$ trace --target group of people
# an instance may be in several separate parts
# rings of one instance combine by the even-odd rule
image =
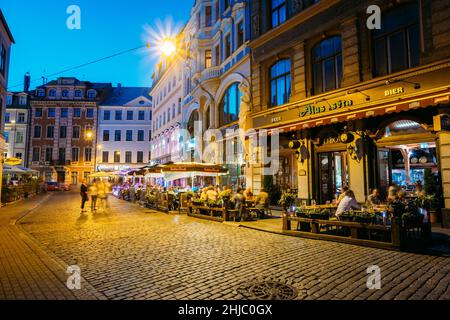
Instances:
[[[96,212],[98,207],[104,211],[108,208],[108,195],[112,192],[111,185],[109,181],[103,181],[102,179],[94,180],[90,184],[86,184],[85,181],[82,181],[80,189],[81,201],[81,212],[82,214],[86,212],[86,202],[90,201],[91,205],[91,212]]]

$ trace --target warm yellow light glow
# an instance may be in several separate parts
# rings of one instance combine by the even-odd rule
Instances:
[[[92,131],[88,131],[86,134],[86,138],[88,139],[92,139],[93,135]]]
[[[171,39],[164,39],[160,47],[161,52],[166,56],[169,57],[173,55],[176,50],[176,46],[173,40]]]

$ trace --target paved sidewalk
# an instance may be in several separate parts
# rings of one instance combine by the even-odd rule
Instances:
[[[66,270],[67,266],[56,258],[46,253],[24,232],[15,224],[18,220],[37,209],[42,205],[53,200],[51,194],[37,196],[0,209],[0,299],[5,300],[49,300],[59,300],[90,299],[103,298],[93,288],[86,284],[81,291],[71,291],[65,285],[67,278]]]

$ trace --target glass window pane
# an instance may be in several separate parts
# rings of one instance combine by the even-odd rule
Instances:
[[[334,59],[329,59],[324,61],[324,67],[325,87],[325,91],[332,90],[336,88],[336,84],[335,81],[336,77],[335,72],[335,68]]]
[[[406,49],[405,36],[403,32],[399,32],[394,34],[389,37],[389,50],[391,66],[391,72],[395,72],[403,70],[407,68],[407,62],[405,52],[406,54]]]
[[[410,67],[415,67],[419,65],[420,61],[420,33],[419,26],[418,24],[409,28],[408,31],[409,49]]]
[[[276,106],[277,105],[276,102],[276,81],[272,81],[271,84],[271,95],[270,99],[271,103],[272,106]]]
[[[284,104],[285,92],[285,85],[284,81],[285,81],[284,77],[277,79],[277,105],[281,105]]]
[[[342,79],[343,75],[343,71],[342,56],[340,55],[339,54],[336,58],[336,74],[337,88],[340,88],[341,86]]]
[[[374,48],[375,72],[375,76],[383,76],[387,74],[387,55],[386,48],[385,39],[383,36],[383,38],[376,40],[375,39]]]
[[[324,90],[322,89],[323,85],[322,72],[321,63],[315,63],[313,67],[313,74],[314,90],[314,94],[318,94],[322,92]]]

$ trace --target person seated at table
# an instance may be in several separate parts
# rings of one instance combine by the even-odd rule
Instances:
[[[342,192],[341,193],[338,197],[336,203],[338,206],[339,204],[342,200],[345,197],[346,193],[349,189],[347,186],[343,186],[342,188]]]
[[[351,210],[351,209],[360,210],[361,208],[357,201],[353,191],[351,190],[347,190],[344,197],[340,202],[336,211],[336,217],[338,217],[345,212]]]
[[[203,201],[207,201],[208,199],[207,193],[208,189],[209,188],[204,187],[206,188],[203,188],[201,193],[200,196],[200,200]]]
[[[395,201],[398,197],[398,186],[395,184],[393,184],[389,186],[388,191],[388,196],[387,198],[388,202]]]
[[[261,190],[258,196],[256,197],[255,202],[255,208],[258,210],[258,214],[261,218],[264,217],[264,213],[266,208],[268,208],[269,202],[269,194],[264,190],[266,189],[261,189]]]
[[[238,188],[236,193],[233,197],[232,200],[234,202],[235,206],[235,208],[238,212],[238,216],[236,220],[243,221],[247,220],[246,219],[245,200],[243,193],[243,189],[242,188]]]
[[[244,196],[246,201],[252,201],[254,197],[254,196],[252,192],[250,187],[248,187],[243,193]]]
[[[380,194],[379,190],[375,188],[376,189],[373,189],[371,194],[368,196],[367,200],[367,204],[370,206],[374,206],[379,205],[382,203]]]
[[[215,189],[215,188],[211,186],[211,187],[208,188],[207,195],[207,200],[213,202],[217,202],[218,194],[218,193]]]

